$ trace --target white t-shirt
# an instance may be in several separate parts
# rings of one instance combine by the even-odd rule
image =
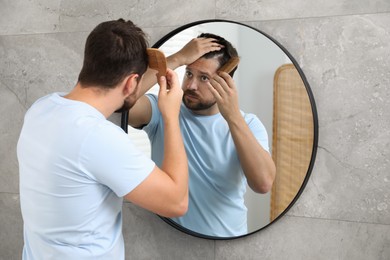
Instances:
[[[109,121],[95,108],[85,103],[64,98],[58,92],[37,100],[26,114],[17,147],[20,175],[20,193],[21,207],[24,224],[24,240],[23,259],[124,259],[124,245],[122,233],[122,197],[131,191],[149,175],[155,166],[154,162],[137,149],[123,130]]]

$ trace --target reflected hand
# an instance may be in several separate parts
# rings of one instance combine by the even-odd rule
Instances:
[[[230,75],[224,72],[218,72],[218,75],[214,76],[209,82],[208,86],[210,90],[215,98],[220,112],[223,117],[229,122],[238,116],[241,117],[241,114],[238,101],[238,95],[236,87],[234,81]]]
[[[212,51],[217,51],[224,47],[220,44],[214,41],[216,40],[212,38],[194,38],[189,42],[180,50],[175,54],[173,55],[177,60],[179,64],[178,63],[179,66],[184,65],[188,65],[194,62],[205,54]]]
[[[179,114],[181,102],[182,102],[183,91],[180,86],[177,74],[171,69],[167,69],[166,77],[162,76],[163,77],[158,78],[158,83],[160,87],[159,91],[158,100],[158,107],[164,119],[164,120],[173,119],[177,119]]]

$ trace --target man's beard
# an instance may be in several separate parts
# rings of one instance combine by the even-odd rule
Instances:
[[[185,97],[186,95],[187,94],[198,98],[199,97],[197,94],[189,90],[186,90],[183,95],[182,101],[188,109],[195,111],[206,110],[210,108],[216,104],[216,100],[204,102],[199,99],[198,100],[198,102],[196,103],[186,101]]]
[[[116,113],[120,113],[129,111],[133,106],[134,106],[135,102],[132,102],[128,100],[124,100],[124,103],[121,108],[118,109],[114,112]]]

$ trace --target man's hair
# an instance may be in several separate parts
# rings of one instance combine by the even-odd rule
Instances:
[[[119,84],[125,77],[133,73],[142,76],[146,71],[148,64],[148,58],[146,50],[148,46],[145,33],[132,22],[121,19],[117,20],[104,22],[100,24],[91,32],[86,41],[84,55],[84,59],[83,66],[79,75],[78,80],[83,87],[94,86],[98,86],[107,89],[113,88]]]
[[[215,39],[215,42],[224,46],[224,47],[217,51],[215,51],[209,52],[203,55],[202,58],[210,59],[211,58],[217,58],[221,67],[233,57],[238,57],[238,55],[237,50],[233,47],[231,43],[222,37],[214,34],[208,33],[203,33],[198,36],[198,38],[211,38]],[[233,76],[235,71],[236,71],[237,67],[230,73],[230,76]]]

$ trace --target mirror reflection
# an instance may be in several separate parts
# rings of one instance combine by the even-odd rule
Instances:
[[[237,152],[237,141],[233,139],[230,125],[224,116],[229,107],[220,109],[222,105],[217,103],[212,105],[213,110],[196,110],[191,104],[200,100],[194,89],[184,96],[181,114],[186,114],[181,125],[183,133],[189,136],[184,140],[189,161],[190,187],[189,210],[185,216],[168,220],[173,226],[197,236],[212,238],[231,238],[246,235],[259,230],[273,222],[290,207],[303,188],[314,158],[315,130],[315,112],[312,108],[313,101],[303,79],[290,55],[269,38],[258,31],[237,23],[219,21],[196,24],[180,29],[158,42],[156,46],[168,56],[176,53],[192,39],[206,32],[223,37],[237,50],[240,62],[232,78],[230,86],[236,89],[238,97],[237,103],[250,132],[246,132],[244,150],[257,149],[245,158],[256,159],[256,170],[272,162],[276,167],[276,175],[268,174],[266,166],[255,179],[272,176],[271,186],[261,190],[251,176],[242,168],[244,152]],[[218,66],[213,68],[213,59],[201,58],[195,62],[176,68],[184,90],[201,88],[213,100],[206,86],[202,86],[202,81],[211,81],[212,75],[216,73]],[[128,132],[141,148],[158,163],[163,156],[157,148],[161,145],[159,135],[151,134],[147,125],[142,131],[128,126]],[[158,85],[148,91],[148,95],[158,95]],[[222,84],[229,82],[230,78],[224,78]]]

